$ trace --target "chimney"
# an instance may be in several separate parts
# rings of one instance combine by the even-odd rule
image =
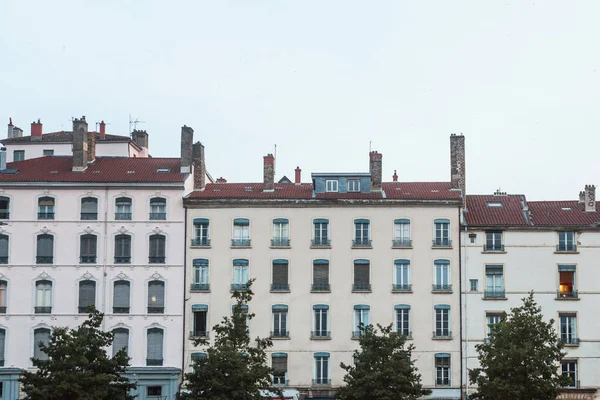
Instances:
[[[23,131],[22,129],[16,126],[14,126],[13,129],[13,134],[12,136],[13,138],[22,137]]]
[[[139,147],[149,149],[148,144],[149,146],[148,139],[148,135],[146,131],[144,130],[134,130],[132,133],[132,138],[135,144]]]
[[[463,203],[466,193],[466,182],[465,159],[465,140],[464,135],[451,134],[450,140],[451,154],[451,187],[454,189],[460,189],[463,200]]]
[[[221,177],[217,179],[216,182],[218,184],[228,183],[227,182],[227,180],[225,178]]]
[[[9,139],[13,137],[13,128],[14,126],[12,122],[12,118],[9,118],[8,130],[7,137]]]
[[[206,173],[204,145],[200,142],[193,143],[193,149],[192,154],[193,158],[192,163],[193,163],[194,183],[194,189],[197,190],[205,188],[205,177]]]
[[[31,127],[31,140],[34,141],[38,141],[42,140],[42,124],[39,118],[37,122],[32,122]]]
[[[580,191],[579,194],[579,202],[580,204],[584,204],[585,202],[585,191]]]
[[[72,171],[85,171],[87,167],[88,157],[88,126],[84,115],[81,119],[73,118],[73,144]]]
[[[92,163],[95,161],[96,153],[96,132],[89,132],[87,136],[88,159],[87,163]]]
[[[0,150],[0,171],[6,170],[7,166],[7,158],[6,149],[5,147],[1,147]]]
[[[382,154],[376,151],[372,151],[370,154],[370,163],[369,170],[371,177],[371,190],[382,190]]]
[[[396,170],[394,170],[394,174],[392,178],[393,178],[393,182],[397,182],[398,180],[398,176]]]
[[[104,121],[102,120],[99,125],[99,139],[104,140],[106,136],[106,125]]]
[[[193,129],[184,125],[181,129],[181,148],[180,169],[180,173],[191,173],[192,160],[193,152]]]
[[[295,170],[295,183],[296,185],[300,185],[301,183],[301,170],[298,165],[297,168]]]
[[[585,188],[585,211],[588,212],[595,212],[596,210],[596,200],[595,191],[596,189],[594,185],[586,185]]]
[[[273,155],[269,153],[267,156],[264,156],[264,181],[265,187],[264,191],[274,191],[274,185],[275,163],[275,159]]]

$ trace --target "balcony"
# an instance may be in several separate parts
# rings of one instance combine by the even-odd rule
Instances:
[[[331,380],[326,378],[318,378],[312,380],[313,385],[326,386],[331,385]]]
[[[211,243],[209,238],[193,238],[195,239],[191,239],[191,246],[200,247],[208,247],[212,244]]]
[[[290,247],[290,239],[288,238],[274,238],[276,239],[271,239],[271,247]]]
[[[330,284],[328,283],[326,284],[312,284],[311,289],[312,292],[330,292]]]
[[[439,329],[433,332],[433,334],[432,339],[443,340],[448,340],[452,339],[452,333],[450,330],[444,329]]]
[[[206,292],[210,291],[210,284],[206,283],[193,283],[190,285],[190,289],[191,291]]]
[[[80,215],[80,220],[97,220],[98,218],[98,213],[94,213],[82,212]]]
[[[371,284],[369,283],[354,283],[352,286],[352,291],[355,292],[371,292]]]
[[[356,239],[352,241],[352,247],[355,248],[370,248],[372,247],[371,240],[369,239]]]
[[[234,247],[250,247],[251,245],[251,240],[249,239],[232,239],[231,242],[231,246]]]
[[[452,285],[450,284],[433,284],[432,287],[432,292],[435,293],[452,293]]]
[[[113,307],[113,314],[129,314],[130,308],[131,307]]]
[[[248,285],[245,283],[233,283],[235,284],[231,284],[231,290],[234,291],[245,291],[248,289]]]
[[[578,299],[578,294],[577,290],[567,291],[565,291],[557,290],[557,299],[560,300]]]
[[[398,293],[403,292],[412,292],[412,284],[393,284],[392,287],[392,292]]]
[[[392,247],[395,248],[412,248],[412,240],[408,239],[395,239],[394,238]]]
[[[573,253],[577,252],[577,245],[575,244],[567,244],[563,243],[556,246],[556,252],[559,253]]]
[[[35,306],[34,308],[35,314],[50,314],[52,311],[52,307],[50,306]]]
[[[580,339],[572,336],[562,336],[561,339],[565,346],[572,347],[574,347],[579,346],[580,342]]]
[[[436,379],[435,386],[449,386],[451,385],[450,380],[449,378],[445,378],[439,379],[440,378]]]
[[[451,248],[452,246],[452,241],[449,239],[434,239],[432,242],[432,247],[435,248]]]
[[[312,238],[311,245],[313,247],[329,247],[331,246],[330,241],[328,238],[314,238],[313,240]]]
[[[288,292],[290,291],[288,283],[275,283],[271,284],[271,292]]]
[[[330,331],[319,330],[317,331],[311,331],[311,339],[316,340],[329,340],[330,338]]]
[[[96,263],[96,257],[95,255],[91,256],[87,255],[89,256],[80,256],[80,263],[85,264],[91,264]]]
[[[275,331],[271,331],[270,336],[271,338],[280,339],[285,339],[289,338],[289,331],[285,330],[273,330]]]
[[[483,246],[483,251],[486,252],[505,252],[505,249],[503,244],[487,245],[487,244]]]
[[[0,306],[0,314],[6,314],[7,310],[7,307],[6,306],[2,306],[1,308]]]
[[[38,220],[54,220],[55,213],[53,212],[40,212],[42,213],[38,213]]]
[[[190,337],[190,339],[208,339],[209,337],[209,331],[190,331],[189,335]]]
[[[115,256],[114,259],[114,263],[117,264],[127,264],[131,262],[131,257],[129,256]]]
[[[272,384],[275,386],[286,386],[288,385],[288,381],[289,380],[285,379],[285,375],[274,375],[272,380]]]
[[[505,290],[503,289],[486,289],[488,290],[484,290],[484,299],[505,299]]]
[[[158,212],[160,213],[150,213],[149,216],[149,220],[166,220],[166,213],[162,212]]]
[[[118,212],[120,213],[115,213],[115,220],[131,220],[132,218],[132,213],[126,213]]]
[[[162,366],[163,364],[163,359],[146,359],[146,365],[149,366]]]
[[[0,256],[0,264],[8,264],[8,256]]]
[[[149,256],[148,258],[148,262],[151,264],[164,264],[165,262],[165,258],[167,257],[161,256]]]
[[[36,256],[36,264],[52,264],[53,262],[53,256]]]
[[[166,307],[152,306],[148,306],[147,309],[147,313],[150,314],[163,314],[164,312],[164,308]]]

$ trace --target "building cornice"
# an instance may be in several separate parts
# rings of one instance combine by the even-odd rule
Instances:
[[[466,232],[473,231],[490,231],[494,230],[509,231],[522,231],[524,232],[537,231],[591,231],[600,232],[600,226],[580,225],[557,225],[549,226],[551,225],[537,226],[533,225],[529,226],[518,226],[496,225],[485,225],[477,226],[461,225],[461,230]]]
[[[157,188],[155,187],[178,189],[184,190],[184,182],[167,182],[163,183],[153,182],[123,182],[117,183],[87,182],[0,182],[0,185],[4,188],[14,188],[27,189],[35,187],[75,188],[106,187],[116,187],[120,188],[124,187],[129,188]]]

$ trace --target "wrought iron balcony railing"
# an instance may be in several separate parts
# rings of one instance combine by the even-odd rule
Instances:
[[[149,216],[149,220],[166,220],[166,213],[164,212],[160,212],[158,213],[150,213]]]
[[[274,247],[289,247],[290,245],[290,239],[288,238],[273,238],[275,239],[271,239],[271,246]]]
[[[209,291],[210,289],[210,284],[206,283],[192,283],[190,287],[190,290],[193,291]]]
[[[150,314],[163,314],[164,312],[164,306],[148,306],[147,309],[147,313]]]
[[[314,238],[311,243],[313,247],[326,247],[330,246],[330,240],[327,238]]]
[[[398,248],[408,248],[412,247],[412,240],[408,239],[394,239],[393,242],[393,247]]]
[[[395,292],[411,292],[412,290],[412,284],[393,284],[392,291]]]
[[[36,263],[39,264],[52,264],[53,262],[53,256],[36,256]]]
[[[38,214],[38,220],[53,220],[55,215],[55,213],[53,212],[41,212],[39,213]]]
[[[331,384],[331,380],[327,378],[317,378],[312,380],[313,385],[329,385]]]
[[[35,306],[34,308],[35,314],[50,314],[52,311],[52,307],[50,306]]]
[[[164,256],[149,256],[148,258],[148,262],[151,263],[157,263],[164,264],[165,262],[166,257]]]
[[[577,250],[577,245],[575,244],[560,244],[556,246],[556,252],[576,252]]]
[[[577,290],[565,291],[557,290],[557,299],[573,299],[578,298],[578,294]]]
[[[98,216],[98,213],[81,212],[80,217],[81,220],[97,220]]]
[[[311,334],[311,339],[330,339],[330,331],[322,330],[318,330],[316,331],[312,331]]]
[[[271,330],[270,336],[273,338],[288,338],[289,336],[289,331],[285,330],[273,330],[272,332]]]
[[[312,292],[329,292],[330,290],[330,284],[328,283],[326,284],[312,284],[311,289]]]
[[[146,365],[149,366],[162,366],[163,364],[163,360],[162,358],[160,359],[146,359]]]
[[[484,291],[484,298],[488,299],[499,298],[505,298],[505,290],[503,289],[488,289]]]
[[[193,238],[195,239],[191,239],[191,246],[205,246],[207,247],[211,245],[210,239],[208,238]]]
[[[432,292],[436,292],[451,293],[452,291],[452,285],[450,284],[433,284],[432,287]]]
[[[113,313],[116,314],[129,314],[130,307],[113,307]]]
[[[132,213],[128,212],[130,213],[117,212],[119,213],[115,213],[115,220],[131,220],[132,218]]]
[[[131,261],[131,257],[129,256],[115,256],[114,259],[115,264],[119,264],[130,263]]]
[[[487,244],[483,246],[483,251],[488,252],[504,252],[504,246],[505,245],[501,244],[488,245]]]
[[[80,256],[80,263],[96,263],[96,256],[94,255],[88,255],[84,256]]]
[[[432,247],[441,248],[448,248],[452,246],[452,241],[449,239],[434,239],[432,242]]]
[[[245,283],[233,283],[235,284],[231,284],[231,290],[244,291],[245,291],[248,289],[248,285]]]
[[[451,339],[452,337],[452,333],[450,330],[446,329],[436,329],[433,333],[433,339]]]
[[[231,244],[232,247],[250,247],[251,245],[251,240],[249,239],[232,239]]]
[[[355,292],[367,292],[371,291],[371,284],[369,283],[354,283],[352,286],[352,291]]]
[[[209,331],[190,331],[190,338],[199,338],[208,339],[209,337]]]
[[[352,242],[352,246],[355,247],[371,247],[372,243],[373,242],[369,239],[354,239]]]
[[[289,284],[287,283],[275,283],[271,284],[271,291],[274,292],[285,292],[289,291]]]

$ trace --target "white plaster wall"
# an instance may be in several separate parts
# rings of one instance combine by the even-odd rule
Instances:
[[[13,162],[14,150],[21,150],[25,151],[25,159],[43,157],[43,150],[54,150],[54,156],[72,156],[72,143],[53,143],[35,142],[37,143],[19,144],[9,144],[5,146],[7,150],[7,162]],[[129,157],[131,147],[131,158],[134,154],[138,157],[148,157],[147,149],[139,151],[127,142],[103,142],[97,139],[96,150],[96,157],[106,156],[121,157]]]

